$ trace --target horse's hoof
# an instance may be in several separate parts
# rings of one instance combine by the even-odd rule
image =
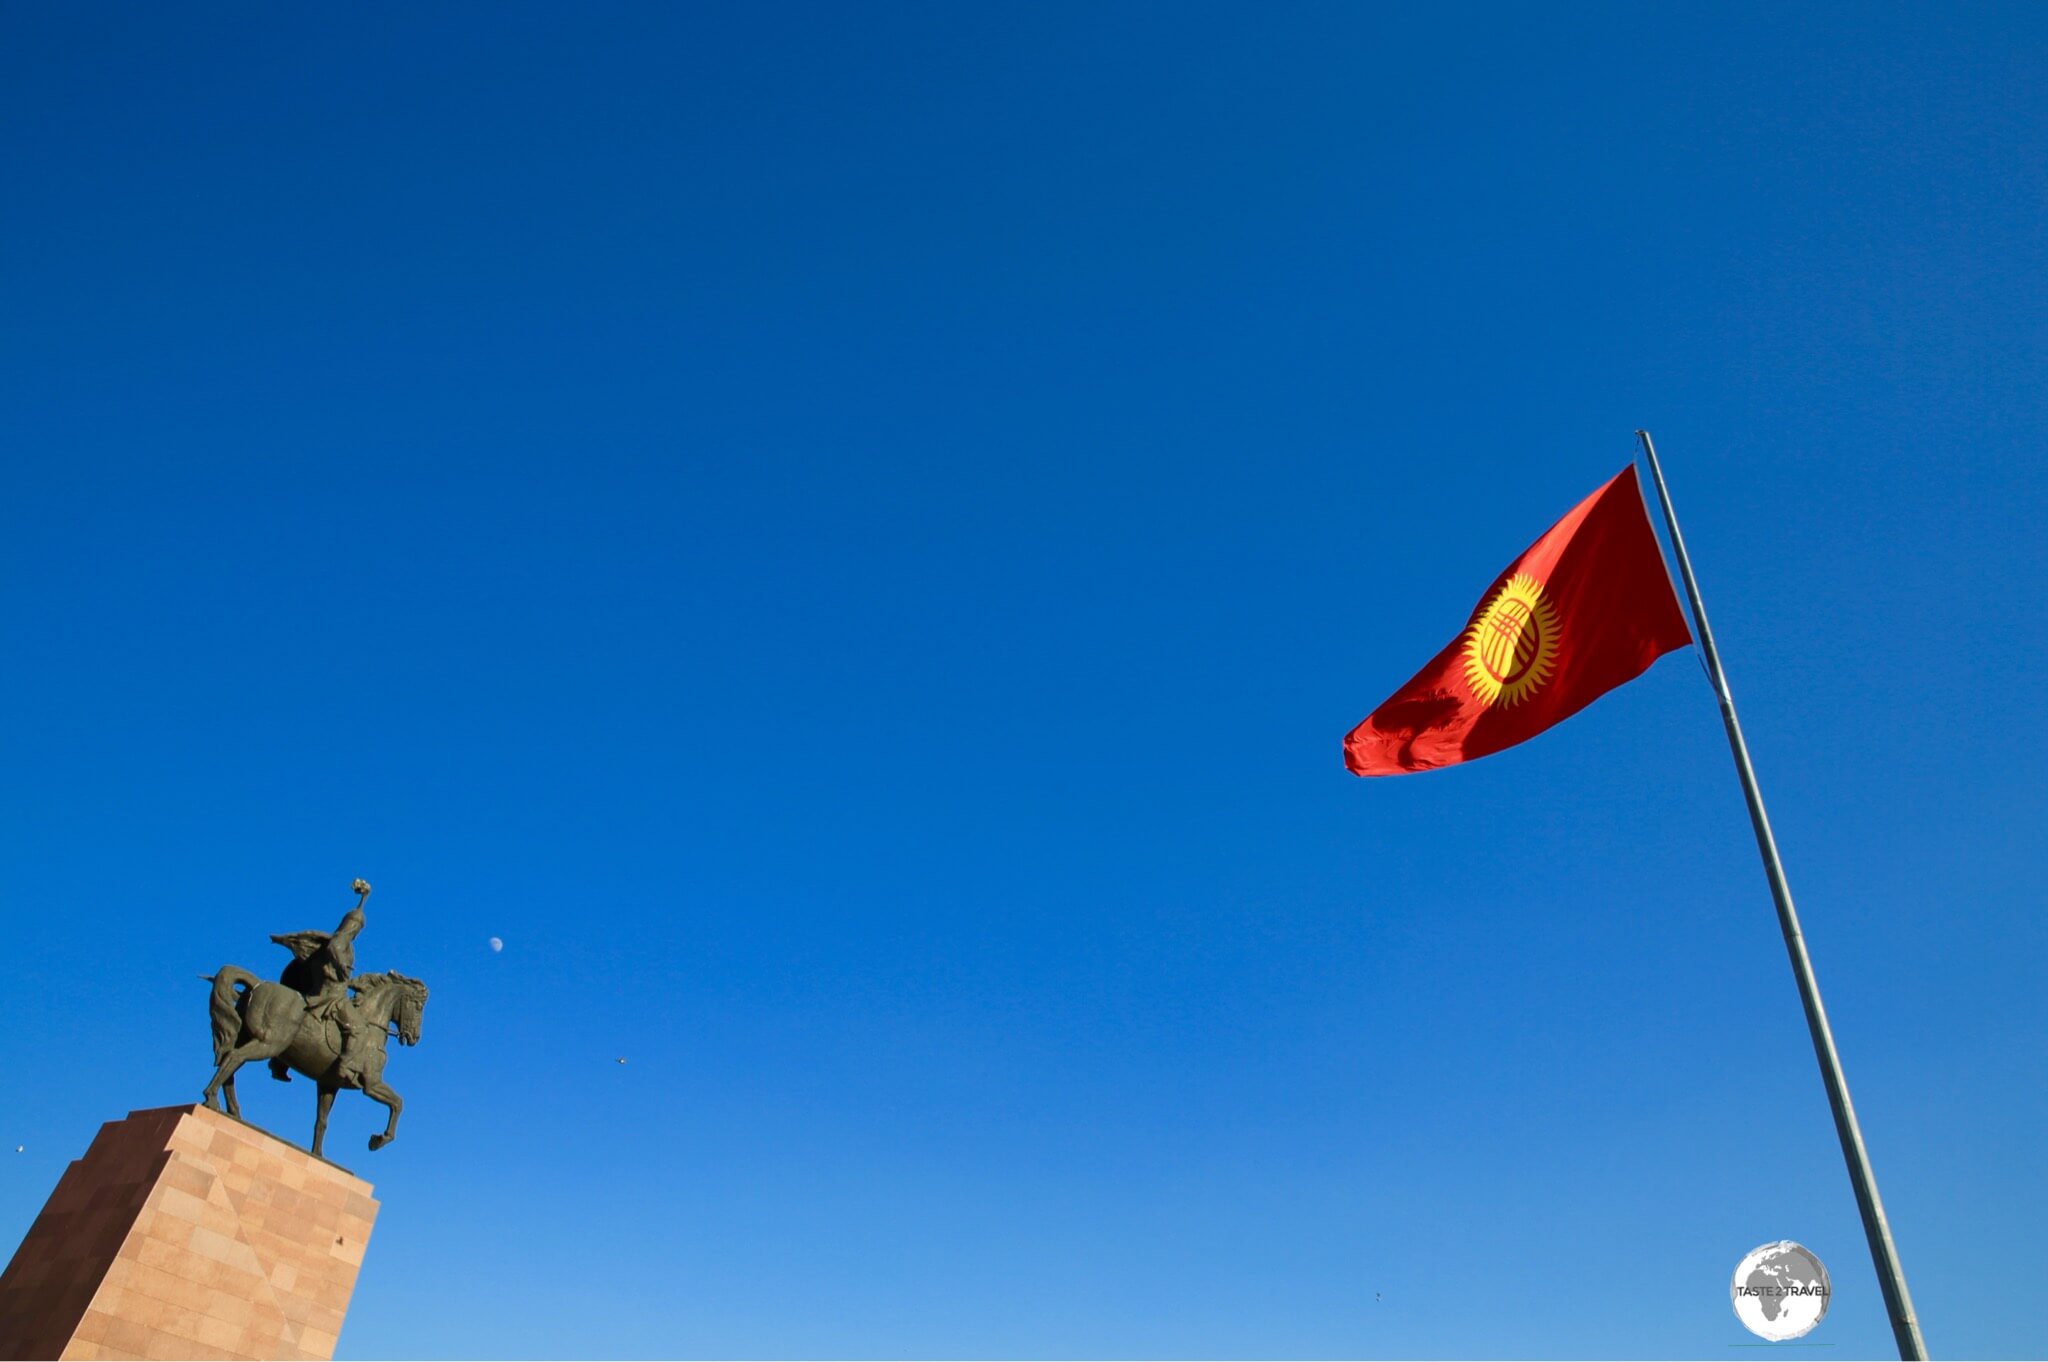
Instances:
[[[381,1134],[376,1134],[369,1137],[368,1146],[371,1151],[379,1150],[387,1141],[386,1137]]]

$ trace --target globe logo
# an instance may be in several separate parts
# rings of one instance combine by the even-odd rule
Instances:
[[[1743,1257],[1736,1267],[1731,1283],[1731,1301],[1737,1317],[1751,1333],[1773,1342],[1800,1338],[1818,1325],[1827,1313],[1831,1290],[1826,1269],[1811,1251],[1790,1240],[1762,1244]]]
[[[1545,596],[1542,583],[1527,573],[1518,572],[1482,606],[1465,634],[1463,673],[1473,696],[1489,706],[1518,704],[1542,686],[1556,666],[1560,640],[1558,612]]]

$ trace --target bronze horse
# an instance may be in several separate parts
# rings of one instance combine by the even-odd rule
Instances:
[[[334,1095],[346,1085],[338,1072],[342,1038],[336,1021],[309,1015],[305,998],[290,986],[262,980],[242,968],[226,964],[212,977],[211,1016],[217,1070],[201,1099],[217,1111],[220,1092],[225,1091],[227,1114],[240,1118],[233,1082],[235,1073],[246,1062],[276,1058],[317,1084],[317,1111],[310,1151],[318,1157]],[[347,983],[357,996],[350,1004],[362,1045],[360,1090],[390,1110],[386,1130],[369,1138],[368,1147],[374,1151],[393,1140],[403,1100],[381,1080],[392,1025],[401,1045],[417,1045],[428,990],[422,982],[391,970],[382,974],[358,975]]]

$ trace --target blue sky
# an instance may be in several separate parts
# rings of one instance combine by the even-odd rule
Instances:
[[[1726,1280],[1751,1246],[1797,1238],[1833,1270],[1834,1310],[1813,1341],[1884,1356],[1891,1341],[1712,697],[1687,651],[1535,742],[1457,770],[1361,783],[1341,769],[1340,735],[1449,639],[1497,570],[1655,433],[1701,576],[1929,1345],[1941,1356],[2040,1355],[2048,1048],[2041,1023],[2044,613],[2044,11],[2017,6],[1215,7],[1077,6],[8,7],[0,16],[0,136],[7,181],[0,412],[8,957],[0,1240],[11,1245],[102,1120],[194,1097],[207,1076],[203,971],[281,963],[265,934],[334,924],[355,874],[376,884],[358,964],[426,978],[425,1040],[387,1072],[410,1103],[393,1147],[362,1150],[382,1111],[344,1096],[328,1139],[384,1200],[343,1356],[1715,1356],[1742,1341]],[[311,1091],[250,1080],[244,1109],[293,1139],[310,1131]]]

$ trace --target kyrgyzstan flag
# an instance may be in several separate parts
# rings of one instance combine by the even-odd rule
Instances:
[[[1493,753],[1534,736],[1644,671],[1658,656],[1691,643],[1631,465],[1581,502],[1507,567],[1482,598],[1464,630],[1414,677],[1348,734],[1344,743],[1346,768],[1363,777],[1433,769]]]

